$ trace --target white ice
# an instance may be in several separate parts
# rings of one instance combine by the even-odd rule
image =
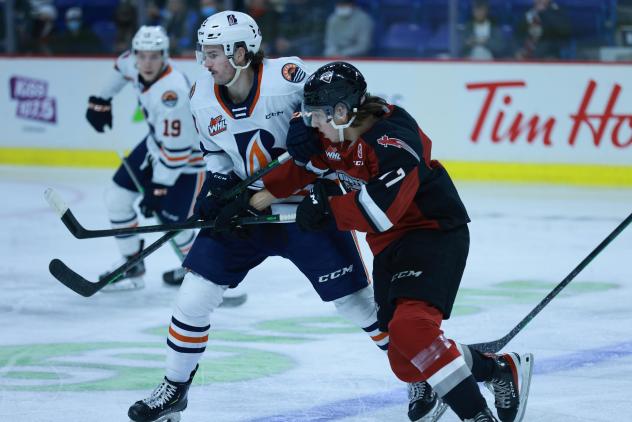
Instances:
[[[57,257],[92,281],[119,259],[112,239],[78,240],[71,236],[42,197],[46,187],[54,187],[65,199],[79,220],[88,228],[107,228],[102,192],[113,171],[24,167],[0,167],[1,220],[0,257],[0,421],[125,421],[129,405],[146,396],[162,378],[165,332],[175,291],[161,284],[161,273],[178,265],[176,255],[166,246],[147,259],[146,290],[82,298],[55,280],[48,272],[48,261]],[[274,257],[248,274],[244,287],[250,298],[241,308],[219,309],[212,317],[212,335],[201,370],[191,391],[183,421],[342,421],[407,421],[405,387],[390,372],[386,358],[361,331],[338,319],[331,305],[321,303],[301,274],[288,262]],[[632,211],[632,190],[624,189],[468,183],[457,184],[472,218],[470,254],[454,316],[443,325],[448,336],[466,344],[503,337]],[[535,369],[525,421],[632,421],[632,226],[614,241],[507,346],[506,350],[535,353]],[[448,410],[442,421],[457,421],[456,416]],[[370,268],[370,255],[364,246],[365,257]]]

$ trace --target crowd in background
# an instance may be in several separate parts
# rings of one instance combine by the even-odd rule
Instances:
[[[632,0],[326,0],[317,2],[305,0],[83,0],[6,0],[1,10],[3,24],[7,16],[6,3],[12,1],[13,53],[33,55],[115,55],[129,48],[132,37],[140,24],[163,25],[170,36],[172,56],[193,56],[196,44],[196,32],[202,21],[215,12],[229,9],[247,12],[258,22],[263,34],[263,47],[267,56],[345,57],[466,58],[476,60],[518,60],[601,59],[600,53],[605,47],[621,52],[620,59],[632,60]],[[1,25],[2,52],[10,51],[6,25]]]

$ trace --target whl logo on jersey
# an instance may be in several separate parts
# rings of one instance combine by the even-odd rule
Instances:
[[[329,146],[326,151],[325,153],[328,159],[332,161],[341,161],[342,159],[340,154],[336,149],[331,146]]]
[[[212,118],[208,127],[209,135],[211,136],[215,136],[227,130],[227,125],[226,121],[222,115],[219,115],[219,116]]]
[[[336,279],[344,275],[352,272],[353,270],[353,264],[350,265],[350,266],[339,269],[329,274],[323,275],[318,278],[318,282],[322,283]]]

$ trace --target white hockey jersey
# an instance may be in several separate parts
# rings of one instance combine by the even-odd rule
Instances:
[[[255,82],[247,99],[242,104],[233,104],[226,94],[226,88],[214,84],[214,80],[210,72],[196,81],[191,91],[191,109],[200,138],[200,147],[204,155],[208,171],[224,173],[234,172],[239,178],[244,179],[286,151],[285,143],[290,120],[294,111],[299,111],[303,93],[303,86],[308,74],[303,62],[298,57],[285,57],[276,59],[266,59],[255,70]],[[259,181],[253,185],[260,188],[264,185]]]
[[[120,92],[127,83],[131,82],[149,127],[149,133],[145,140],[153,168],[153,182],[169,186],[174,184],[181,173],[190,174],[205,170],[202,155],[197,146],[198,142],[188,101],[190,88],[185,75],[169,64],[156,81],[148,87],[140,82],[134,56],[129,51],[120,55],[116,61],[114,74],[100,93],[101,98],[111,98]]]

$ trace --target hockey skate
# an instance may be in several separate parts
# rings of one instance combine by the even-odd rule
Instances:
[[[408,416],[411,421],[416,422],[434,422],[439,420],[448,407],[426,381],[408,384],[408,391],[409,405]]]
[[[183,281],[186,274],[186,269],[182,267],[178,267],[178,268],[165,272],[162,277],[165,284],[172,286],[177,286],[181,285]]]
[[[493,415],[490,409],[486,407],[486,409],[480,412],[471,419],[466,419],[465,422],[498,422],[498,421]]]
[[[521,355],[514,353],[508,353],[500,355],[492,355],[496,365],[493,375],[492,380],[485,383],[486,387],[495,395],[495,404],[498,416],[501,422],[518,422],[522,420],[525,412],[529,391],[531,379],[533,363],[533,355],[529,353]]]
[[[187,393],[198,367],[197,365],[191,374],[189,380],[185,382],[172,382],[165,377],[163,381],[156,387],[149,397],[138,401],[131,406],[128,412],[128,416],[131,422],[176,422],[180,421],[182,411],[186,409],[188,403],[187,398]]]
[[[104,292],[113,292],[135,290],[144,288],[144,282],[143,277],[146,271],[145,268],[144,261],[141,261],[128,270],[120,277],[116,280],[111,282],[100,291]],[[99,281],[103,280],[110,273],[106,273],[99,276]],[[143,250],[144,243],[145,242],[141,241],[139,252]],[[130,259],[134,257],[134,255],[125,256],[125,261]],[[124,261],[118,263],[116,267],[120,266]]]

